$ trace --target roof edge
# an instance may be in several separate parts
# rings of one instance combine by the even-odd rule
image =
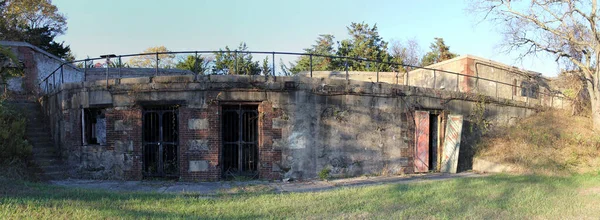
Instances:
[[[71,63],[69,63],[65,60],[40,48],[31,44],[27,42],[19,41],[0,41],[0,45],[4,46],[15,47],[27,47],[32,49],[39,53],[43,54],[51,58],[66,64],[72,67],[72,68],[79,69],[74,65]]]

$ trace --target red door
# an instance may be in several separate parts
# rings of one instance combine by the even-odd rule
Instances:
[[[414,160],[415,172],[428,172],[429,168],[429,124],[429,112],[425,111],[415,111],[414,120],[415,118],[415,153]]]

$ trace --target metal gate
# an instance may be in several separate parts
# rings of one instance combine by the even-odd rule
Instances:
[[[256,105],[239,105],[222,105],[222,140],[223,144],[222,153],[222,174],[224,178],[230,178],[238,176],[244,176],[252,178],[258,178],[258,111]]]
[[[144,176],[151,177],[178,177],[179,173],[178,142],[178,117],[177,106],[158,106],[145,108],[143,112],[143,172]]]

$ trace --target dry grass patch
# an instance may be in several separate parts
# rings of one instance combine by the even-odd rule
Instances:
[[[477,147],[476,158],[515,166],[520,168],[522,172],[549,175],[566,175],[572,173],[583,173],[598,170],[600,166],[600,135],[593,132],[591,118],[579,116],[572,116],[566,111],[552,110],[537,114],[520,122],[515,126],[500,129],[489,133]]]

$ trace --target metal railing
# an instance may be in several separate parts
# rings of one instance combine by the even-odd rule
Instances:
[[[162,68],[160,67],[161,55],[192,55],[196,58],[195,66],[203,55],[209,54],[213,56],[226,54],[234,56],[234,70],[218,71],[213,66],[212,70],[205,70],[197,74],[216,74],[218,75],[239,73],[238,56],[251,55],[267,55],[266,59],[271,55],[270,72],[261,71],[260,74],[265,75],[289,75],[289,70],[284,69],[285,65],[281,63],[280,74],[277,74],[276,60],[275,57],[293,56],[297,59],[303,56],[308,57],[309,61],[309,66],[306,70],[312,79],[314,70],[313,59],[319,57],[331,60],[336,59],[344,63],[343,69],[325,70],[323,71],[336,71],[345,72],[346,81],[350,79],[350,73],[349,62],[366,62],[370,72],[375,72],[376,82],[380,83],[380,73],[383,65],[392,70],[398,80],[401,70],[403,70],[404,84],[408,85],[412,75],[411,71],[416,70],[428,70],[433,72],[433,84],[432,88],[436,88],[436,83],[439,79],[439,74],[449,74],[456,77],[456,83],[455,91],[460,91],[460,76],[465,80],[475,80],[475,87],[479,91],[480,82],[490,82],[495,84],[495,96],[499,99],[498,86],[507,86],[511,88],[511,99],[515,101],[515,94],[514,90],[520,91],[528,88],[496,80],[484,78],[478,75],[469,75],[445,70],[411,65],[386,61],[365,59],[363,58],[339,56],[305,53],[265,51],[178,51],[176,52],[162,52],[114,55],[86,59],[63,63],[42,80],[38,85],[41,89],[45,85],[42,91],[49,93],[57,89],[61,84],[65,83],[65,66],[79,64],[83,70],[82,81],[86,81],[87,75],[87,70],[93,66],[95,61],[102,60],[106,60],[102,68],[106,68],[106,73],[105,78],[108,84],[110,69],[117,69],[120,78],[121,69],[133,68],[123,63],[123,59],[143,56],[147,58],[153,57],[154,76],[159,76]],[[537,89],[535,96],[539,98],[543,96],[552,97],[552,104],[555,97],[564,98],[556,93],[550,93],[542,92]],[[373,63],[374,68],[369,67],[368,63]],[[113,59],[117,59],[117,63],[112,62]],[[410,85],[415,86],[419,87],[419,85]],[[399,83],[397,79],[395,83]]]

